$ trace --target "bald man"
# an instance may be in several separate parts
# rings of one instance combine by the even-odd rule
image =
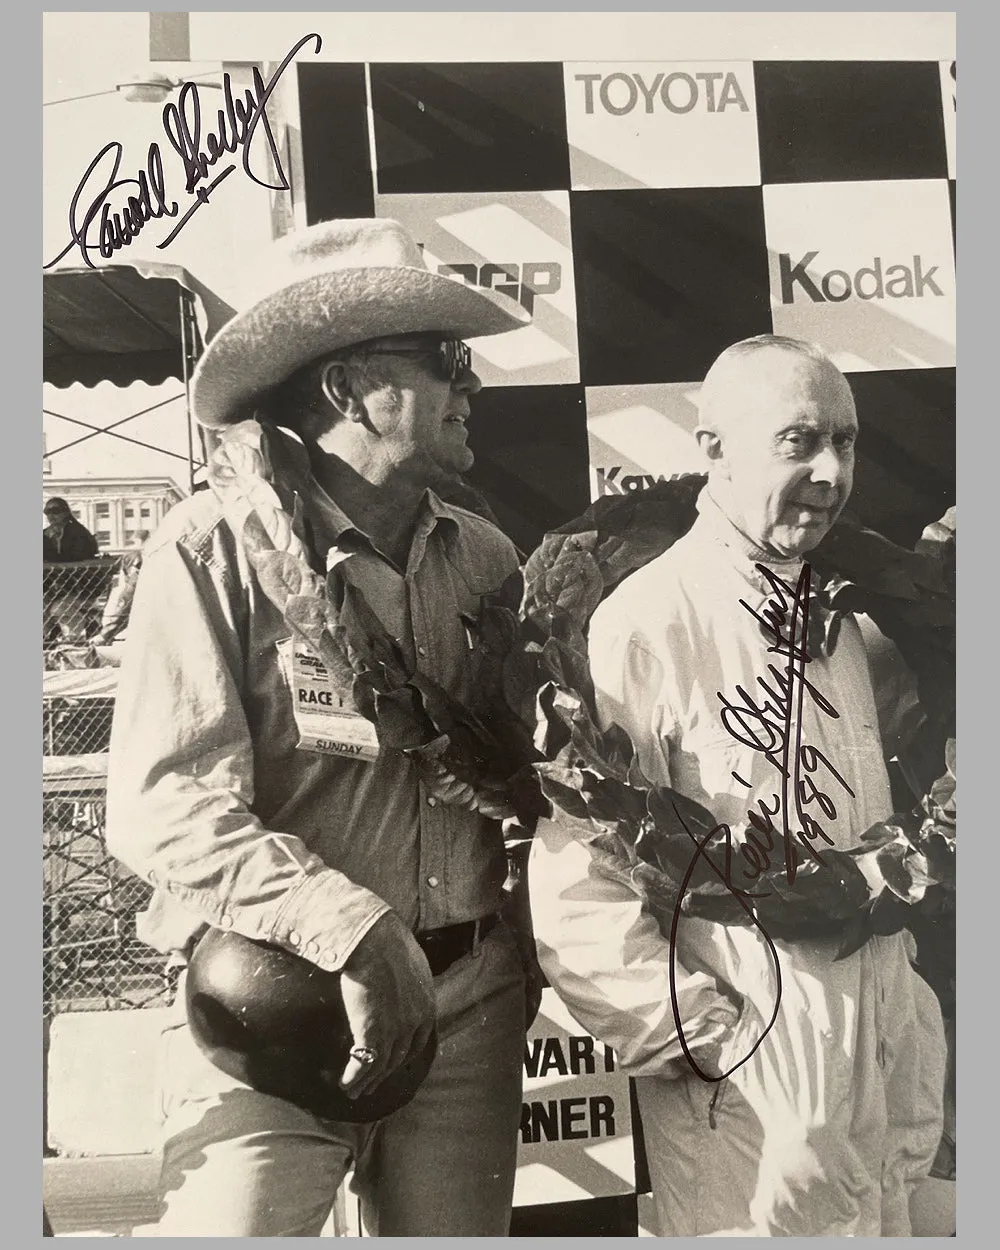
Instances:
[[[915,949],[909,936],[873,937],[859,952],[838,962],[836,937],[785,941],[756,929],[684,917],[677,928],[671,990],[670,944],[636,893],[602,865],[603,854],[563,817],[540,825],[530,860],[530,886],[541,967],[578,1021],[614,1049],[636,1085],[661,1236],[909,1236],[908,1195],[930,1168],[941,1135],[945,1045],[937,999],[910,966]],[[827,847],[846,848],[892,810],[864,641],[856,620],[844,619],[833,654],[812,654],[801,706],[784,737],[799,751],[800,799],[782,783],[777,732],[781,694],[769,709],[761,680],[780,690],[768,667],[788,665],[767,619],[792,643],[793,602],[806,556],[834,524],[851,492],[857,420],[849,382],[817,348],[796,340],[764,335],[727,348],[704,379],[696,436],[709,474],[693,529],[664,554],[627,579],[599,608],[590,624],[590,657],[602,727],[614,721],[628,729],[646,776],[698,800],[734,833],[733,888],[752,892],[755,866],[785,863],[785,820],[798,862]]]

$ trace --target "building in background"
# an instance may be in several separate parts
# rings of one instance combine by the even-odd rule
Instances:
[[[123,552],[132,547],[135,534],[140,530],[155,531],[166,513],[186,495],[171,478],[135,478],[90,477],[82,478],[55,478],[47,474],[45,478],[46,496],[57,495],[66,499],[75,517],[95,535],[101,553],[115,554]]]

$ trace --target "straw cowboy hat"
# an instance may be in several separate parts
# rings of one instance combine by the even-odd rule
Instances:
[[[290,376],[296,369],[328,352],[377,337],[421,331],[435,331],[461,338],[499,334],[530,323],[531,317],[518,302],[498,292],[474,287],[429,271],[416,242],[398,222],[386,219],[336,219],[293,233],[271,246],[257,264],[254,293],[248,302],[209,342],[192,378],[193,412],[204,426],[220,426],[238,418],[240,407]]]

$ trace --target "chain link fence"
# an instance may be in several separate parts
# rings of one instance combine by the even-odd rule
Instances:
[[[45,1016],[67,1011],[124,1010],[166,1005],[170,1001],[171,983],[165,967],[165,959],[138,939],[135,928],[136,915],[147,905],[151,888],[108,855],[104,835],[105,797],[103,781],[95,778],[86,789],[81,780],[72,794],[47,789],[43,799],[43,1001]]]
[[[43,564],[43,643],[46,653],[46,668],[50,662],[49,651],[60,646],[79,645],[98,632],[103,608],[108,598],[119,563],[114,557],[104,557],[89,561]]]
[[[88,639],[96,633],[118,566],[115,560],[98,560],[85,563],[45,566],[43,585],[44,656],[43,695],[43,1006],[46,1018],[68,1010],[125,1010],[167,1005],[173,988],[164,959],[136,936],[136,917],[147,905],[152,889],[109,854],[105,839],[106,776],[117,669]]]

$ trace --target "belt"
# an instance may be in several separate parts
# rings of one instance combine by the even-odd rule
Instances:
[[[461,957],[472,952],[497,924],[499,917],[495,912],[475,921],[462,922],[436,929],[415,933],[415,939],[427,958],[433,976],[439,976]]]

